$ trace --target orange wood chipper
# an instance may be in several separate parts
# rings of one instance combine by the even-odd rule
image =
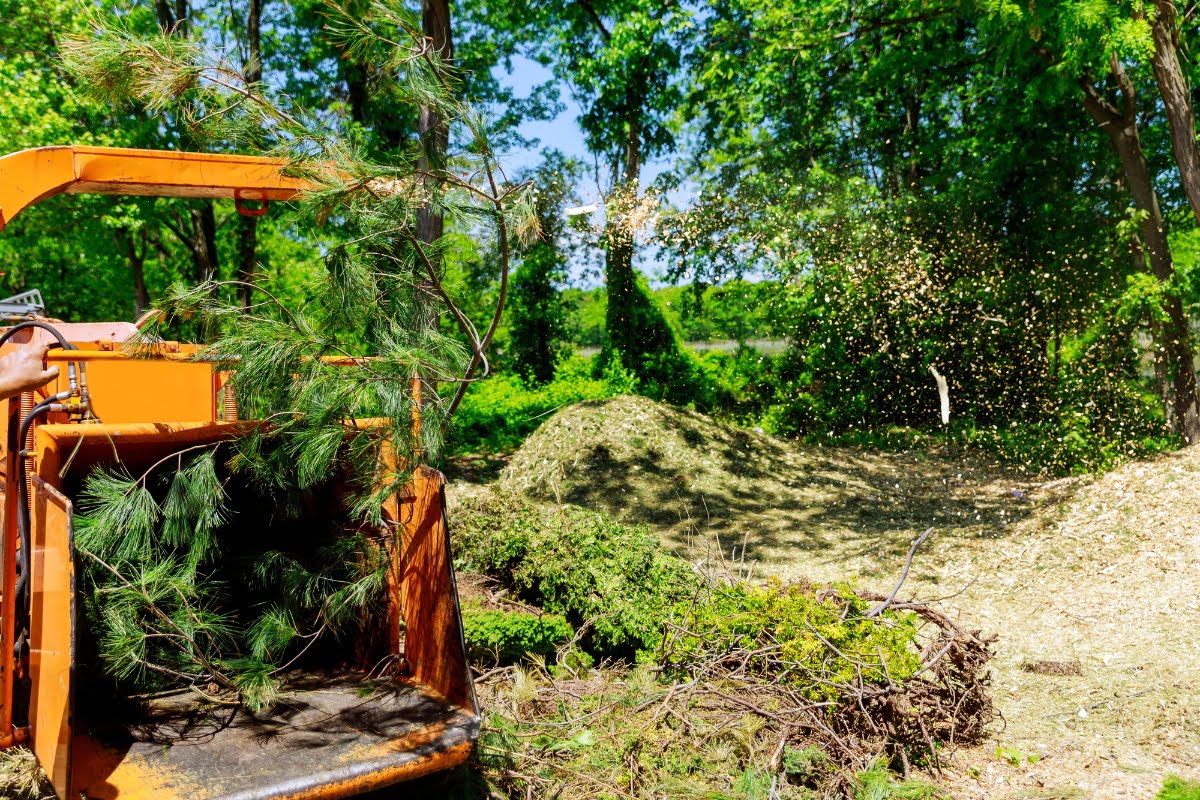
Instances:
[[[201,715],[172,696],[146,700],[141,718],[116,720],[92,713],[81,697],[76,650],[80,638],[73,528],[73,497],[93,467],[118,464],[137,471],[188,446],[238,437],[262,423],[240,420],[227,374],[196,358],[196,345],[165,343],[152,358],[128,358],[120,345],[137,330],[128,322],[53,323],[33,319],[0,330],[0,353],[31,340],[52,343],[46,361],[60,365],[60,377],[39,391],[0,404],[7,427],[3,448],[3,532],[0,544],[0,748],[23,743],[35,753],[60,799],[343,798],[394,784],[463,762],[478,736],[479,717],[466,656],[444,511],[444,478],[426,467],[387,505],[391,523],[389,618],[372,629],[391,631],[387,647],[398,670],[381,683],[353,671],[317,672],[288,681],[288,694],[273,708],[254,714],[238,706],[219,715]],[[283,173],[280,162],[265,158],[88,147],[30,149],[0,158],[0,230],[27,206],[63,192],[235,199],[241,212],[245,201],[288,200],[305,187]]]

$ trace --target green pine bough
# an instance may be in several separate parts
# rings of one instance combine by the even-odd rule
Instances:
[[[312,187],[293,202],[286,223],[319,245],[323,264],[299,286],[262,275],[175,286],[159,306],[162,312],[127,348],[132,355],[154,356],[165,339],[204,341],[199,359],[231,374],[241,416],[263,422],[236,442],[178,452],[139,475],[118,468],[93,472],[81,491],[78,542],[91,640],[86,644],[104,676],[129,695],[185,686],[258,708],[273,702],[287,669],[310,661],[343,664],[360,625],[369,625],[384,584],[385,564],[374,531],[385,531],[383,504],[410,482],[412,465],[438,461],[445,431],[468,386],[488,373],[487,353],[504,307],[511,249],[539,236],[530,186],[507,181],[490,146],[485,116],[459,98],[462,75],[425,41],[420,20],[401,0],[376,0],[350,9],[329,1],[324,33],[347,60],[370,67],[373,91],[392,106],[432,115],[453,132],[383,150],[358,126],[337,112],[314,111],[246,75],[237,52],[186,30],[146,31],[133,16],[89,15],[89,31],[63,40],[63,62],[80,90],[113,107],[134,104],[194,148],[273,155]],[[497,254],[499,292],[488,324],[477,329],[444,281],[447,266],[464,247],[485,247]],[[432,237],[422,219],[440,216],[451,235]]]
[[[219,692],[255,710],[275,702],[286,670],[317,652],[350,652],[365,620],[385,604],[386,556],[381,537],[335,530],[342,521],[327,513],[310,517],[303,509],[326,498],[332,489],[321,486],[287,515],[287,503],[274,502],[260,490],[239,490],[236,507],[226,490],[231,475],[218,456],[229,445],[215,445],[201,453],[177,456],[137,477],[119,469],[97,469],[86,480],[80,498],[76,543],[82,567],[83,606],[89,642],[85,647],[124,696],[182,687]]]

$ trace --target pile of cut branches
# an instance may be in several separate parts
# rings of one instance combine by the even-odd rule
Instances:
[[[706,582],[690,604],[670,611],[657,658],[633,668],[611,665],[591,672],[543,665],[492,673],[482,691],[494,713],[480,751],[485,774],[494,789],[509,796],[582,797],[599,793],[619,797],[702,796],[721,791],[763,797],[855,797],[864,794],[864,783],[892,781],[897,772],[908,797],[938,797],[944,793],[914,775],[919,770],[936,775],[954,746],[978,743],[995,716],[986,668],[994,638],[963,629],[930,605],[918,602],[881,603],[885,598],[846,587]]]

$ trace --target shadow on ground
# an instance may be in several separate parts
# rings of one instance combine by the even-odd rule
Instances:
[[[559,414],[534,435],[516,455],[502,477],[502,484],[548,501],[572,503],[604,511],[624,521],[649,523],[674,547],[691,551],[720,549],[726,559],[746,560],[770,561],[776,574],[827,561],[857,560],[856,571],[866,575],[892,565],[922,531],[933,526],[942,541],[1002,537],[1007,526],[1028,516],[1035,507],[1028,497],[1037,479],[954,452],[921,451],[881,453],[842,448],[804,447],[750,431],[722,425],[701,415],[663,406],[641,398],[623,397],[578,405]]]

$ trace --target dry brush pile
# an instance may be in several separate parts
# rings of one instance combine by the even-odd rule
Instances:
[[[847,585],[749,584],[731,573],[704,572],[661,550],[644,528],[629,528],[577,507],[543,507],[519,501],[484,498],[459,513],[460,565],[490,574],[510,591],[507,597],[565,617],[577,630],[552,659],[538,657],[514,666],[482,665],[481,694],[491,713],[479,755],[490,792],[506,797],[708,797],[720,792],[749,797],[941,796],[915,773],[936,775],[955,746],[978,743],[994,716],[987,668],[993,638],[965,629],[928,604],[857,591]],[[629,601],[653,613],[653,626],[639,629],[642,642],[635,658],[613,658],[591,635],[595,612],[620,620]],[[663,589],[631,587],[608,571],[633,562],[665,581]],[[603,585],[623,587],[604,601],[593,590]]]

